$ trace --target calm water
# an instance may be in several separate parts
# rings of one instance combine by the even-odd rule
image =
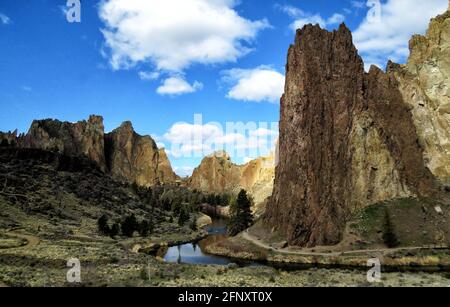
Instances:
[[[232,263],[233,261],[225,257],[221,257],[207,254],[202,251],[206,245],[220,241],[227,237],[226,220],[215,220],[212,224],[206,227],[206,229],[209,234],[207,238],[195,244],[190,243],[169,248],[163,259],[167,262],[174,263],[197,264],[201,264],[206,265],[210,264],[221,265],[226,265]]]

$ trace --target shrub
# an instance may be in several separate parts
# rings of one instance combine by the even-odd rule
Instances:
[[[141,222],[139,226],[139,233],[142,237],[146,237],[153,232],[153,226],[151,223],[146,220],[145,220]]]
[[[386,209],[385,214],[385,218],[383,230],[383,235],[382,237],[384,242],[389,248],[393,248],[397,247],[401,244],[400,243],[395,233],[394,227],[392,223],[390,215],[387,208]]]
[[[194,231],[197,231],[198,229],[197,224],[195,219],[191,221],[190,225],[190,229]]]
[[[178,222],[179,225],[182,226],[190,219],[190,215],[186,207],[184,206],[183,205],[180,211]]]
[[[133,236],[134,232],[138,230],[138,224],[136,218],[134,214],[131,215],[125,218],[121,225],[122,233],[124,236],[131,237]]]
[[[118,234],[119,236],[120,230],[120,225],[117,223],[115,223],[111,228],[110,232],[109,234],[111,238],[115,238]]]
[[[108,224],[108,218],[106,215],[102,215],[98,220],[98,222],[97,223],[99,232],[104,235],[109,235],[111,231],[111,230]]]

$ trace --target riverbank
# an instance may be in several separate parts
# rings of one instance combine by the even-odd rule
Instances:
[[[289,267],[306,267],[317,266],[325,268],[345,268],[366,269],[368,259],[378,258],[385,270],[394,271],[422,270],[427,271],[450,271],[450,249],[446,247],[403,247],[390,249],[385,247],[377,247],[365,249],[353,249],[345,250],[342,245],[331,247],[319,247],[315,249],[304,249],[287,246],[285,242],[281,242],[272,236],[271,240],[265,240],[268,234],[261,234],[261,225],[258,224],[237,236],[205,247],[205,251],[210,254],[240,260],[255,261],[276,267],[284,266]]]
[[[216,265],[196,265],[169,263],[159,261],[154,257],[140,253],[129,253],[119,244],[103,241],[78,241],[74,239],[60,240],[48,240],[44,239],[36,246],[30,249],[14,249],[0,253],[0,283],[10,286],[43,287],[73,287],[77,286],[90,287],[209,287],[319,287],[332,286],[343,287],[372,286],[376,287],[407,286],[419,287],[428,286],[450,286],[450,280],[445,273],[439,273],[429,274],[421,272],[413,273],[383,273],[381,283],[367,283],[367,271],[344,269],[324,269],[311,267],[307,269],[292,271],[264,266],[252,266],[242,267],[232,264],[226,266]],[[71,284],[66,281],[67,270],[67,260],[74,257],[80,258],[82,284]]]

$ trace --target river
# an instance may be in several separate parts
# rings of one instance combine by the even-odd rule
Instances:
[[[170,247],[164,257],[164,261],[172,263],[197,264],[204,265],[226,265],[234,262],[230,258],[210,255],[202,251],[209,244],[211,244],[227,238],[226,220],[220,219],[218,220],[213,220],[213,223],[205,228],[208,233],[208,237],[196,243],[191,243]]]

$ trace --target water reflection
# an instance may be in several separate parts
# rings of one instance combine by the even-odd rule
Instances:
[[[216,256],[203,253],[204,248],[208,245],[223,240],[227,237],[226,220],[215,220],[212,224],[206,227],[206,230],[209,234],[209,236],[196,244],[194,243],[190,243],[172,247],[168,249],[164,257],[165,262],[192,264],[205,264],[203,265],[211,264],[226,265],[232,263],[230,259],[223,257]]]

